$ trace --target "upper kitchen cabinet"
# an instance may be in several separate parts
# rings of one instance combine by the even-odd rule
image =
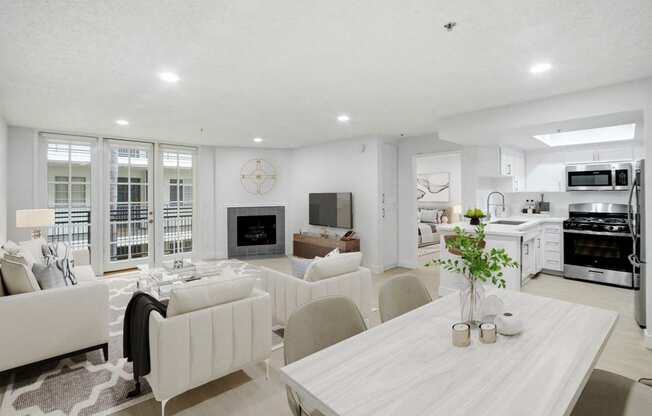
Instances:
[[[634,146],[628,146],[624,147],[616,147],[596,149],[583,149],[564,152],[564,161],[568,164],[603,161],[629,161],[636,158]]]
[[[509,184],[504,191],[509,192],[514,192],[525,191],[525,155],[522,151],[508,147],[501,146],[499,147],[479,147],[475,149],[476,152],[475,159],[478,176],[494,178],[505,178]]]
[[[532,192],[561,192],[565,190],[565,163],[558,153],[529,153],[527,156],[527,191]]]

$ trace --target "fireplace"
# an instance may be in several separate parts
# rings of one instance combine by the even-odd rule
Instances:
[[[228,250],[227,254],[229,258],[236,257],[260,257],[285,254],[285,222],[283,206],[245,206],[241,207],[227,207]]]
[[[276,215],[249,215],[247,216],[237,216],[237,246],[272,245],[276,244]]]

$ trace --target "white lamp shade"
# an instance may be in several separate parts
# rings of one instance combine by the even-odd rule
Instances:
[[[16,210],[16,227],[21,228],[33,228],[54,225],[55,217],[55,211],[52,209],[29,209],[25,210]]]

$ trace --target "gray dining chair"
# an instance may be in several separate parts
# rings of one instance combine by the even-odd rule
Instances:
[[[596,369],[592,373],[573,411],[571,416],[647,416],[652,415],[652,388],[642,378],[639,383],[629,378],[607,371]]]
[[[291,314],[287,322],[284,334],[284,352],[286,365],[292,363],[332,345],[349,338],[366,330],[366,324],[356,305],[346,297],[324,297],[313,301],[304,305]],[[321,412],[306,410],[302,404],[299,396],[289,388],[287,388],[287,397],[290,408],[294,416],[320,416]]]
[[[379,306],[381,321],[385,322],[428,303],[433,301],[427,289],[416,276],[407,274],[395,277],[390,280],[381,287],[379,295]]]

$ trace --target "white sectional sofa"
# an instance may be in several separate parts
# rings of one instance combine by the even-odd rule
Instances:
[[[356,305],[367,322],[371,316],[372,308],[372,282],[370,269],[359,267],[355,271],[327,277],[316,281],[310,281],[267,268],[261,267],[264,271],[263,282],[265,289],[271,296],[272,312],[275,324],[285,326],[290,314],[304,304],[318,298],[328,296],[343,296],[352,300]]]
[[[164,318],[157,312],[151,312],[149,319],[149,336],[151,369],[149,374],[145,376],[153,390],[154,397],[162,403],[162,413],[168,400],[177,395],[240,369],[249,364],[264,361],[267,365],[271,350],[271,306],[269,294],[254,288],[249,295],[243,298],[214,306]],[[167,308],[169,315],[171,306]]]
[[[79,353],[101,348],[104,353],[104,358],[108,359],[109,325],[109,288],[105,283],[97,280],[91,266],[85,263],[88,259],[88,255],[82,252],[77,252],[80,258],[75,258],[76,264],[74,271],[79,281],[78,285],[16,294],[0,293],[0,372],[51,358]],[[20,244],[22,249],[29,250],[35,261],[42,261],[43,257],[40,251],[40,242],[34,240]]]

